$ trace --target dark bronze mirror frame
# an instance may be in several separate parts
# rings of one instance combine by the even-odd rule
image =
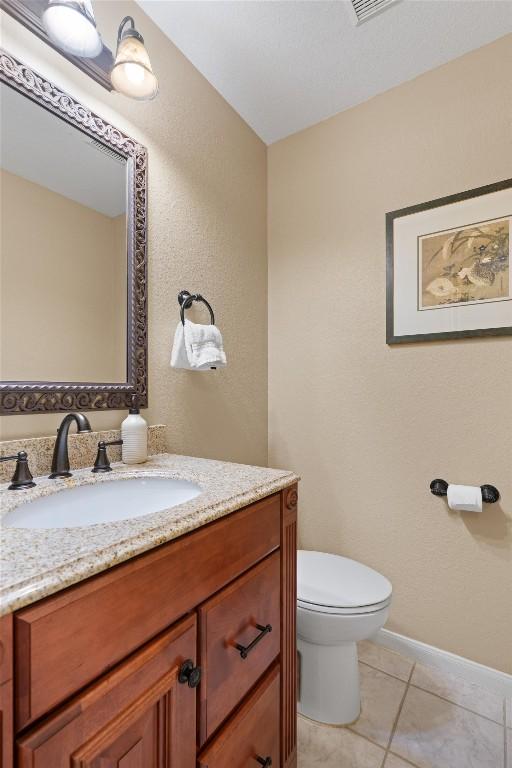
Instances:
[[[127,163],[127,262],[128,270],[127,313],[127,381],[118,383],[11,381],[0,382],[0,415],[48,413],[76,410],[89,411],[96,410],[125,409],[130,403],[130,395],[134,392],[138,393],[140,407],[146,407],[148,403],[147,378],[147,152],[145,148],[94,113],[0,47],[0,82],[6,84],[125,158]],[[20,347],[20,354],[30,354],[25,341]]]

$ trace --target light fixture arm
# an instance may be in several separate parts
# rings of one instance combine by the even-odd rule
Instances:
[[[140,41],[144,45],[144,41],[142,35],[136,30],[135,25],[134,19],[130,16],[124,17],[119,26],[117,40],[118,45],[122,39],[129,37],[133,37]],[[126,29],[127,24],[130,24],[130,28]]]

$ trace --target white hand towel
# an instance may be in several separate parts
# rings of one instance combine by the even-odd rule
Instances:
[[[170,363],[172,368],[179,368],[190,369],[190,364],[189,364],[185,346],[184,331],[184,326],[180,321],[176,328],[171,355],[171,359]]]
[[[223,347],[222,335],[216,325],[207,325],[197,324],[185,319],[185,325],[179,322],[176,329],[171,357],[171,366],[175,368],[182,368],[190,370],[202,371],[226,366],[227,362]]]

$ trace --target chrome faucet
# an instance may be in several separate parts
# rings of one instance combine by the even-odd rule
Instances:
[[[77,423],[77,433],[86,433],[91,432],[91,427],[89,422],[85,415],[79,412],[73,412],[66,415],[62,421],[57,433],[52,460],[50,479],[71,477],[68,449],[68,436],[70,427],[73,421]]]

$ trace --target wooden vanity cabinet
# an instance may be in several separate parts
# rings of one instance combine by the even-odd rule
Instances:
[[[14,618],[16,641],[16,706],[15,717],[17,728],[24,728],[114,665],[190,611],[280,546],[280,496],[274,495],[164,545],[17,612]]]
[[[255,768],[269,757],[273,768],[296,768],[296,524],[297,486],[292,486],[39,602],[22,609],[0,621],[4,664],[0,687],[1,723],[3,735],[0,768],[237,768]]]

